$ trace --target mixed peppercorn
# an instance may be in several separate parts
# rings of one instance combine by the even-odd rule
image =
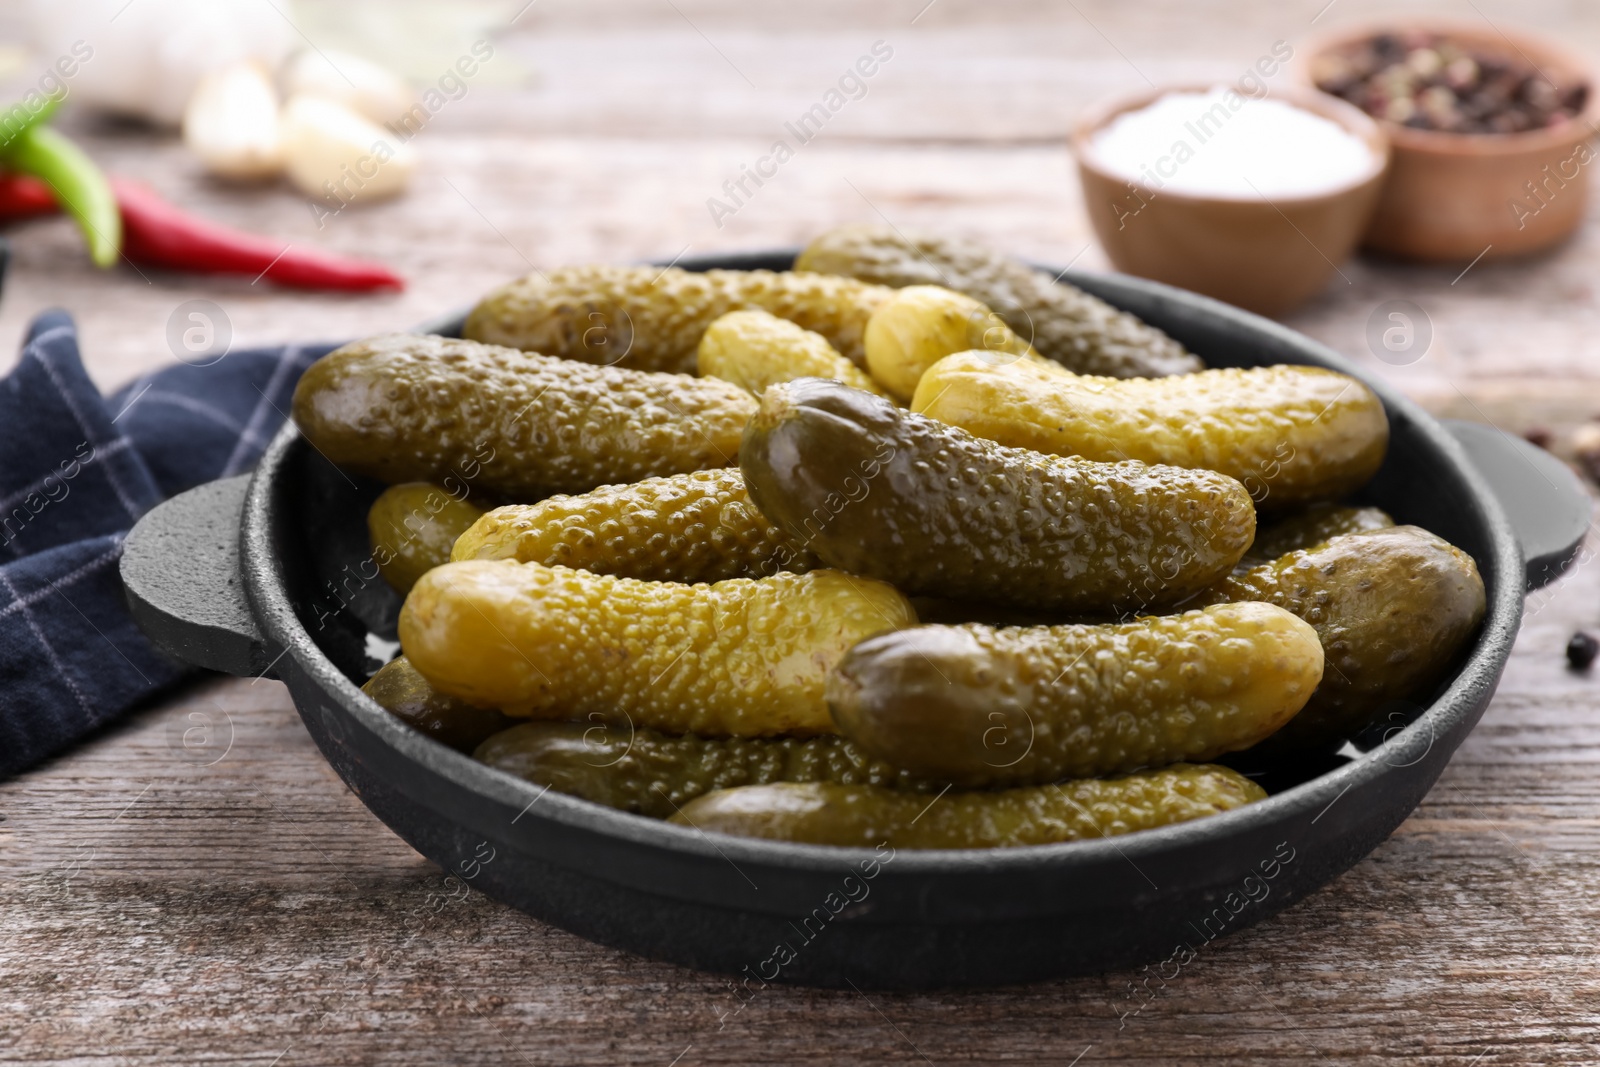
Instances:
[[[1355,105],[1378,119],[1407,127],[1452,133],[1505,134],[1558,126],[1574,120],[1585,108],[1590,87],[1583,83],[1557,84],[1526,60],[1489,54],[1433,33],[1380,34],[1342,50],[1318,56],[1311,73],[1318,87]]]

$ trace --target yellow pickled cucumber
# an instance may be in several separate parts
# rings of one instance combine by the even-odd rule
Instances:
[[[1339,536],[1223,580],[1205,594],[1206,603],[1246,599],[1270,602],[1294,613],[1314,627],[1328,658],[1326,673],[1303,710],[1284,729],[1256,748],[1258,753],[1274,754],[1331,747],[1361,731],[1383,713],[1388,702],[1419,697],[1441,680],[1477,629],[1486,609],[1485,590],[1474,559],[1436,535],[1414,526],[1395,526]]]
[[[362,691],[390,713],[417,730],[457,750],[469,752],[487,739],[511,727],[516,722],[497,710],[480,708],[437,692],[403,655],[387,663],[362,686]]]
[[[653,478],[627,485],[606,486],[581,495],[553,497],[536,504],[500,507],[486,514],[456,540],[452,560],[503,559],[567,567],[644,580],[693,583],[768,576],[780,571],[803,572],[821,566],[811,551],[773,525],[751,503],[738,467]]]
[[[859,365],[863,362],[861,335],[872,309],[890,293],[886,288],[851,279],[792,272],[716,270],[701,273],[669,268],[601,265],[572,267],[529,275],[488,294],[469,314],[462,333],[470,339],[605,365],[693,374],[701,336],[714,320],[731,311],[756,307],[823,335],[836,350]]]
[[[1285,365],[1245,369],[1218,369],[1165,378],[1127,380],[1079,376],[1035,360],[1000,362],[981,353],[960,353],[942,360],[922,376],[911,409],[1003,444],[1100,461],[1133,460],[1218,471],[1242,481],[1259,507],[1281,508],[1343,495],[1365,484],[1382,464],[1388,441],[1388,423],[1381,401],[1365,385],[1350,377],[1319,368]]]
[[[319,359],[304,373],[293,398],[294,419],[310,442],[334,464],[388,482],[455,480],[514,498],[537,499],[555,492],[576,492],[651,476],[728,466],[736,462],[740,435],[757,404],[748,393],[727,382],[586,365],[533,353],[429,335],[398,334],[347,345]]]
[[[516,725],[484,740],[474,754],[475,758],[502,771],[583,799],[650,817],[665,818],[696,797],[715,790],[755,784],[820,781],[883,786],[918,791],[937,791],[943,786],[919,780],[885,762],[872,759],[850,742],[833,734],[802,738],[718,738],[670,735],[646,728],[606,722],[599,716],[586,723],[538,721]]]
[[[1285,516],[1258,529],[1256,538],[1241,561],[1241,566],[1254,566],[1274,560],[1289,552],[1313,547],[1335,537],[1357,532],[1394,527],[1395,521],[1384,511],[1375,507],[1360,507],[1331,504],[1319,504]]]
[[[642,581],[532,563],[472,560],[445,564],[426,573],[404,603],[399,622],[400,643],[411,661],[436,689],[450,696],[524,717],[581,719],[592,712],[672,733],[738,736],[834,733],[822,691],[827,672],[852,645],[875,633],[916,624],[911,604],[889,585],[828,570],[698,585]]]
[[[1262,788],[1227,767],[1179,765],[1112,779],[1092,779],[990,792],[952,792],[939,796],[923,796],[875,786],[826,783],[753,785],[710,793],[687,804],[670,821],[702,831],[830,846],[906,849],[957,849],[1013,847],[1098,839],[1185,822],[1232,810],[1267,797]]]
[[[773,384],[801,377],[818,377],[838,380],[850,386],[885,396],[884,391],[873,379],[842,356],[819,334],[760,310],[744,310],[724,314],[708,327],[698,346],[697,367],[699,375],[727,380],[757,395]]]
[[[909,403],[923,374],[938,361],[954,353],[975,350],[993,353],[995,359],[1024,358],[1040,359],[1027,342],[1018,337],[998,315],[983,303],[957,292],[935,285],[917,285],[898,290],[874,311],[865,330],[865,351],[868,370],[895,398]]]
[[[386,581],[401,594],[407,593],[419,577],[429,569],[448,561],[456,539],[485,513],[445,488],[422,481],[392,486],[381,493],[368,512],[368,527],[374,560]]]
[[[963,293],[989,306],[1042,355],[1078,373],[1140,379],[1201,370],[1201,361],[1161,331],[1070,284],[1004,256],[976,242],[866,223],[837,227],[814,240],[798,258],[794,269],[851,277],[892,286],[940,285]]]
[[[969,786],[1037,784],[1069,777],[1089,777],[1182,761],[1203,761],[1252,746],[1282,727],[1306,703],[1323,674],[1323,650],[1312,627],[1285,609],[1262,603],[1229,603],[1176,615],[1113,624],[998,628],[980,625],[928,626],[877,636],[854,647],[830,676],[826,693],[839,732],[872,754],[920,776]]]

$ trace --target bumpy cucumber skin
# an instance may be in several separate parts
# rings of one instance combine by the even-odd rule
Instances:
[[[459,536],[481,518],[483,510],[457,497],[442,487],[423,482],[392,486],[379,495],[368,512],[368,528],[375,561],[382,576],[398,592],[405,594],[426,571],[449,560],[452,548]]]
[[[1360,507],[1332,504],[1315,505],[1258,527],[1256,538],[1240,564],[1253,566],[1272,561],[1289,552],[1313,547],[1333,538],[1353,533],[1392,527],[1396,524],[1389,514],[1377,507]]]
[[[392,714],[417,730],[459,751],[470,752],[486,739],[509,728],[515,721],[496,710],[480,708],[437,692],[403,655],[387,663],[362,686],[363,692]]]
[[[886,400],[815,378],[769,387],[741,445],[741,465],[752,501],[780,528],[809,547],[829,566],[890,581],[909,594],[986,601],[1018,607],[1089,612],[1181,602],[1228,572],[1254,536],[1254,509],[1241,484],[1216,473],[1131,463],[1103,464],[1004,447],[897,408]]]
[[[1113,779],[1086,780],[992,792],[951,792],[935,798],[871,786],[822,783],[750,786],[711,793],[685,805],[670,821],[709,832],[831,846],[906,849],[969,849],[1014,847],[1096,839],[1195,820],[1241,807],[1266,796],[1259,786],[1226,767],[1178,765]]]
[[[797,260],[796,269],[852,277],[899,288],[917,284],[940,285],[963,293],[991,307],[1043,356],[1079,373],[1123,378],[1156,377],[1200,371],[1201,361],[1159,330],[1069,284],[1020,264],[976,243],[915,232],[904,234],[888,226],[850,225],[832,230],[813,241]]]
[[[839,664],[828,681],[827,696],[838,730],[869,753],[924,777],[970,786],[1040,784],[1068,777],[1089,777],[1184,761],[1203,761],[1252,746],[1283,726],[1305,703],[1323,675],[1323,653],[1313,628],[1286,610],[1261,603],[1233,603],[1168,617],[1152,616],[1125,623],[995,628],[979,624],[928,626],[862,641]]]
[[[924,372],[947,355],[968,350],[981,350],[994,353],[996,358],[1041,358],[987,306],[963,294],[942,287],[920,285],[900,289],[874,311],[865,330],[865,349],[868,370],[895,399],[909,403]]]
[[[1344,495],[1364,485],[1381,465],[1388,443],[1388,422],[1380,399],[1356,379],[1320,368],[1289,366],[1219,369],[1159,379],[1123,380],[1079,376],[1030,360],[1000,362],[982,353],[959,353],[942,360],[923,375],[911,409],[1003,444],[1102,461],[1126,459],[1222,472],[1244,483],[1259,508],[1279,509]]]
[[[751,503],[738,467],[655,478],[627,485],[608,486],[575,496],[556,496],[536,504],[503,506],[486,514],[454,542],[453,560],[504,559],[566,567],[643,580],[694,583],[769,576],[782,571],[801,573],[821,566],[813,554],[766,519]]]
[[[434,687],[450,696],[524,717],[581,719],[592,712],[667,732],[727,736],[834,733],[822,691],[827,672],[852,645],[872,634],[916,624],[911,604],[889,585],[828,570],[700,585],[642,581],[532,563],[473,560],[446,564],[424,574],[402,607],[398,631],[405,653]]]
[[[855,785],[872,785],[914,791],[938,791],[942,786],[917,779],[887,763],[869,757],[849,741],[830,735],[807,738],[708,738],[695,735],[675,736],[597,718],[589,723],[539,722],[520,724],[485,740],[473,755],[482,762],[532,782],[597,803],[654,818],[666,818],[697,797],[716,790],[769,783],[824,781]]]
[[[697,369],[700,376],[721,378],[758,395],[771,385],[801,377],[831,378],[878,395],[888,395],[871,377],[837,352],[823,336],[761,310],[742,310],[721,316],[708,327],[698,346]]]
[[[311,365],[298,384],[293,403],[295,421],[312,444],[336,465],[389,482],[457,480],[513,498],[538,499],[553,492],[572,492],[659,475],[728,466],[735,462],[741,430],[757,405],[751,395],[727,382],[593,366],[511,349],[428,335],[401,334],[380,337],[342,347]]]
[[[694,374],[699,339],[714,320],[731,311],[757,307],[824,336],[835,349],[859,366],[863,364],[862,331],[872,310],[890,290],[853,279],[787,272],[714,270],[701,273],[668,268],[603,265],[573,267],[529,275],[490,293],[471,311],[462,331],[467,338],[593,363],[646,370]]]
[[[1243,599],[1265,601],[1295,613],[1315,628],[1328,660],[1322,681],[1302,711],[1285,728],[1251,752],[1268,756],[1327,748],[1361,731],[1393,701],[1417,698],[1438,683],[1477,630],[1485,611],[1485,589],[1473,558],[1428,531],[1411,525],[1338,536],[1312,548],[1299,550],[1218,583],[1202,600],[1213,603]]]

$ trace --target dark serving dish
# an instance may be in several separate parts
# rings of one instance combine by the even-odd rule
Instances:
[[[1387,406],[1393,434],[1388,459],[1364,496],[1404,522],[1425,526],[1474,555],[1486,582],[1489,608],[1480,634],[1456,671],[1424,705],[1397,705],[1356,743],[1356,758],[1332,754],[1267,775],[1270,799],[1214,818],[1118,838],[1011,850],[882,853],[710,836],[547,791],[480,764],[403,726],[357,688],[379,662],[367,651],[373,635],[391,638],[399,600],[375,575],[363,517],[380,486],[336,471],[288,425],[251,475],[212,483],[175,498],[144,517],[127,540],[121,568],[135,618],[159,645],[197,665],[238,675],[268,673],[286,682],[309,732],[331,765],[377,816],[424,855],[490,896],[593,940],[656,958],[742,977],[751,989],[766,981],[869,988],[979,986],[1024,982],[1167,959],[1275,914],[1348,869],[1393,831],[1419,803],[1492,697],[1520,622],[1525,592],[1563,571],[1587,528],[1588,500],[1572,473],[1542,450],[1483,426],[1439,423],[1380,381],[1369,380],[1331,351],[1279,325],[1194,294],[1128,277],[1067,274],[1068,280],[1163,329],[1217,367],[1293,363],[1328,367],[1366,379]],[[784,251],[686,260],[684,267],[786,268],[795,253]],[[450,334],[462,325],[458,314],[424,328]]]

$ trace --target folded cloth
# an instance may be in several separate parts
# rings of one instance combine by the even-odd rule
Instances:
[[[75,328],[67,313],[52,310],[31,323],[20,362],[0,383],[0,779],[15,774],[76,741],[182,676],[188,669],[157,651],[138,631],[127,610],[117,566],[125,534],[142,514],[169,495],[250,469],[285,418],[299,374],[333,345],[297,345],[233,352],[205,365],[178,364],[140,378],[109,398],[102,398],[82,367]]]

